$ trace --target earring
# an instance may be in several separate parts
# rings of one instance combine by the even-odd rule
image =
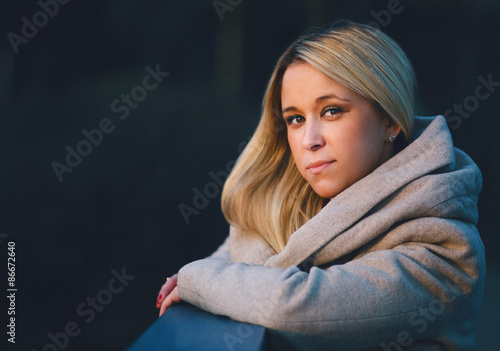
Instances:
[[[388,137],[388,140],[389,142],[393,142],[394,141],[396,137],[392,134]]]

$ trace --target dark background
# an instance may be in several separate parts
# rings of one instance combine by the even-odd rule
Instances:
[[[0,233],[8,234],[0,238],[1,277],[7,281],[7,242],[16,242],[16,345],[10,349],[41,350],[50,341],[47,334],[62,332],[68,322],[74,321],[82,331],[70,339],[66,350],[121,350],[135,340],[156,318],[155,299],[164,279],[188,262],[211,254],[229,232],[220,210],[220,186],[187,225],[177,206],[193,206],[194,193],[213,181],[208,172],[223,172],[239,154],[238,146],[252,134],[258,123],[262,96],[277,58],[305,27],[343,18],[365,23],[380,19],[381,27],[401,45],[412,61],[420,85],[420,115],[444,114],[446,110],[474,95],[479,76],[500,82],[500,2],[492,0],[474,1],[402,1],[393,8],[390,1],[243,1],[219,17],[211,0],[187,1],[104,0],[86,1],[72,0],[60,8],[28,43],[19,44],[17,55],[7,37],[10,32],[21,35],[23,15],[29,20],[42,8],[36,1],[2,1],[0,12],[0,123]],[[480,351],[496,346],[499,284],[499,202],[499,143],[500,91],[495,91],[451,130],[456,146],[470,154],[483,172],[484,184],[479,204],[480,212],[479,232],[485,244],[488,267],[487,289],[477,332]],[[104,117],[112,120],[115,128],[59,183],[50,163],[65,162],[67,144],[74,149],[84,137],[81,131],[97,128]],[[142,83],[148,65],[170,73],[123,121],[111,108],[112,102]],[[88,323],[77,312],[77,306],[104,291],[113,276],[110,270],[122,271],[136,277]],[[0,321],[7,323],[7,299],[1,298]],[[2,326],[1,348],[11,346]]]

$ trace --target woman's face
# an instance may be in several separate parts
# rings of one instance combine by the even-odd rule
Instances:
[[[400,127],[390,123],[389,119],[381,115],[369,101],[324,75],[306,63],[295,63],[288,67],[283,77],[281,99],[283,116],[287,124],[287,133],[288,141],[297,168],[318,195],[324,198],[332,198],[354,183],[370,173],[376,168],[390,158],[394,152],[393,144],[387,140],[392,133],[396,137],[400,131]]]

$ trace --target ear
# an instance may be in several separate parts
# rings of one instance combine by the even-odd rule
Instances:
[[[387,122],[386,121],[385,136],[385,140],[388,141],[393,141],[389,139],[392,134],[394,136],[393,140],[398,137],[398,136],[402,129],[399,125],[394,122],[390,117],[386,116]]]

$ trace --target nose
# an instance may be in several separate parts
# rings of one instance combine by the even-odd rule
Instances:
[[[314,151],[324,146],[325,142],[323,135],[322,127],[321,122],[314,119],[314,118],[310,118],[306,121],[304,130],[303,141],[302,143],[304,148],[308,150]]]

